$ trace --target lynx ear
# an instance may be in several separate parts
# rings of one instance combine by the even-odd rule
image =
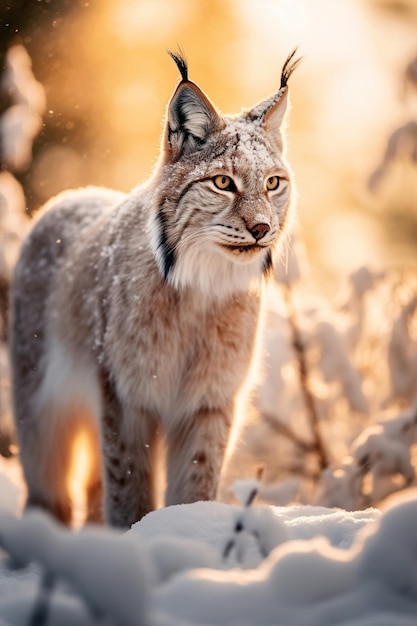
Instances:
[[[251,120],[256,121],[262,125],[273,141],[277,141],[280,145],[280,131],[287,107],[288,99],[288,82],[289,78],[301,61],[301,57],[294,60],[297,48],[287,58],[282,69],[281,78],[280,90],[270,98],[258,104],[245,115]]]
[[[288,102],[288,89],[286,86],[279,97],[265,112],[263,118],[263,124],[268,134],[273,138],[279,136],[287,108]]]
[[[169,53],[177,65],[181,73],[182,80],[175,91],[168,106],[167,142],[173,158],[177,158],[181,154],[193,152],[204,143],[211,133],[224,127],[224,122],[204,93],[192,82],[188,80],[188,69],[185,60],[182,56]]]

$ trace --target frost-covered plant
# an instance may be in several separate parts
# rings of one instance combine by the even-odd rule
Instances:
[[[401,488],[410,486],[415,479],[415,471],[412,461],[412,445],[417,442],[417,414],[415,409],[405,412],[393,418],[382,421],[365,429],[354,441],[350,449],[351,454],[340,467],[331,468],[323,478],[323,488],[322,503],[351,509],[376,503]]]
[[[42,124],[42,118],[46,105],[44,89],[40,83],[34,77],[31,66],[31,60],[25,48],[21,45],[13,45],[7,51],[4,70],[0,83],[0,89],[1,95],[9,100],[10,104],[0,118],[0,140],[2,148],[1,157],[3,166],[14,171],[25,169],[31,161],[33,140],[40,131]]]
[[[383,498],[400,489],[412,485],[415,480],[415,471],[411,457],[413,444],[417,441],[416,411],[409,411],[403,414],[368,427],[353,441],[350,451],[350,456],[346,457],[341,465],[328,468],[322,478],[322,491],[320,503],[329,506],[337,506],[349,509],[363,508],[372,504],[379,503]]]
[[[42,118],[46,105],[44,89],[34,76],[31,67],[31,60],[25,48],[21,45],[13,45],[7,50],[3,72],[0,78],[0,95],[9,105],[0,117],[0,159],[1,163],[0,184],[0,288],[7,287],[15,264],[19,245],[27,229],[27,219],[23,189],[11,172],[21,171],[27,168],[32,158],[32,144],[42,125]]]
[[[414,382],[417,378],[417,277],[411,272],[384,272],[362,267],[350,276],[342,300],[304,304],[302,277],[275,287],[269,302],[265,338],[266,356],[262,381],[255,400],[259,419],[246,431],[247,456],[265,464],[265,483],[260,497],[283,505],[289,502],[314,502],[353,509],[377,503],[389,493],[415,483],[413,454],[417,400]]]
[[[21,242],[28,228],[28,217],[25,209],[26,205],[23,189],[12,173],[26,169],[31,162],[33,141],[42,128],[42,118],[46,105],[45,93],[43,87],[34,77],[31,66],[31,60],[23,45],[15,44],[7,50],[3,71],[0,77],[0,96],[8,105],[0,117],[0,276],[0,453],[8,457],[11,453],[10,447],[12,435],[11,431],[8,360],[5,343],[7,336],[8,314],[8,294],[11,277]]]
[[[387,176],[393,162],[404,155],[414,166],[417,164],[417,119],[410,119],[405,123],[394,129],[389,135],[384,153],[381,161],[369,177],[368,182],[368,186],[371,192],[375,192],[379,190],[383,181]],[[417,85],[417,57],[415,57],[406,66],[403,77],[404,77],[405,86],[413,91],[415,96]]]
[[[261,560],[267,557],[274,548],[289,539],[289,533],[286,527],[274,514],[272,509],[268,507],[253,507],[252,505],[261,488],[262,471],[259,471],[257,479],[235,481],[233,488],[234,494],[243,508],[235,514],[233,534],[226,544],[223,553],[223,559],[227,561],[233,552],[237,563],[252,566],[259,564],[259,559],[256,563],[246,560],[248,550],[255,540]]]

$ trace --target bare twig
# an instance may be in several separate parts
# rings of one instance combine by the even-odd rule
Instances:
[[[291,428],[285,424],[276,419],[273,415],[263,412],[262,413],[262,417],[264,421],[280,435],[284,436],[290,441],[300,448],[304,453],[310,453],[319,452],[315,441],[308,441],[297,435],[295,431]]]
[[[392,132],[388,139],[385,153],[380,164],[371,174],[368,179],[368,187],[371,192],[376,192],[387,173],[392,161],[402,154],[405,154],[413,164],[417,162],[417,123],[414,119],[410,121]]]
[[[55,576],[50,572],[44,570],[38,595],[32,612],[29,619],[28,626],[45,626],[48,618],[52,593],[55,585]]]
[[[309,387],[307,362],[304,345],[302,341],[295,309],[293,299],[291,286],[284,284],[283,289],[288,312],[288,318],[291,330],[293,347],[296,354],[298,365],[301,390],[304,398],[305,405],[310,421],[311,428],[314,440],[314,448],[318,455],[319,459],[320,469],[322,470],[329,466],[327,455],[321,435],[318,415],[313,395]]]
[[[235,526],[233,531],[233,535],[226,544],[222,554],[223,560],[227,559],[232,551],[236,546],[237,542],[237,536],[242,532],[247,530],[245,527],[245,521],[246,513],[252,505],[259,492],[259,483],[262,478],[264,468],[262,465],[258,467],[256,474],[256,480],[259,481],[257,485],[254,485],[247,495],[242,511],[238,516],[235,522]],[[249,531],[258,543],[259,545],[259,537],[257,532]]]

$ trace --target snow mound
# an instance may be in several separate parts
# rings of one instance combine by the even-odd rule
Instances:
[[[35,606],[45,594],[45,574],[55,582],[49,593],[48,626],[105,624],[109,626],[174,626],[243,624],[257,626],[376,626],[416,626],[417,607],[417,493],[411,492],[395,501],[382,515],[374,510],[350,512],[319,507],[240,507],[211,502],[169,507],[151,513],[123,535],[112,530],[89,527],[78,532],[69,532],[41,513],[28,513],[20,520],[8,514],[0,515],[0,543],[6,554],[0,562],[0,626],[23,626],[29,623]],[[21,567],[36,562],[32,569],[10,575],[6,566]],[[41,578],[44,586],[39,590]]]
[[[382,624],[399,624],[410,626],[416,623],[417,605],[417,537],[415,531],[417,520],[417,499],[402,502],[384,514],[379,524],[374,524],[357,538],[349,549],[334,548],[324,536],[304,541],[294,539],[276,547],[258,568],[250,570],[236,569],[230,571],[194,570],[177,577],[156,591],[158,609],[171,618],[171,623],[184,625],[193,624],[250,624],[270,626],[277,623],[287,626],[329,626],[333,625],[378,626]],[[339,518],[329,517],[341,525],[353,515],[339,512]],[[326,524],[326,531],[330,530],[328,515],[318,515]],[[308,514],[302,518],[307,527],[311,518]]]

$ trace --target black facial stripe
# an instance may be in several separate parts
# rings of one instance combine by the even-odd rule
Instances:
[[[193,185],[200,183],[208,182],[213,180],[214,176],[206,176],[196,180],[192,181],[186,185],[182,191],[181,192],[177,200],[177,206],[179,205],[183,197],[186,195]],[[221,191],[228,191],[228,189],[225,189]],[[233,183],[234,185],[234,181],[232,181]]]
[[[228,149],[228,145],[220,144],[220,143],[214,145],[213,152],[211,159],[213,162],[223,156],[224,154]]]
[[[159,231],[159,235],[158,250],[160,250],[162,258],[163,272],[165,280],[167,280],[169,274],[174,267],[175,263],[175,250],[173,246],[169,244],[166,231],[166,219],[162,211],[159,211],[157,217],[160,226]]]
[[[176,203],[178,207],[182,199],[188,192],[193,185],[201,181],[197,180],[194,180],[187,184],[181,192],[178,198]]]
[[[178,242],[180,242],[182,237],[189,226],[193,217],[198,210],[199,209],[193,209],[190,213],[188,217],[182,227],[181,232],[179,235],[178,240]]]
[[[195,180],[187,184],[181,192],[178,198],[177,203],[177,209],[180,204],[182,199],[196,183],[201,182],[200,180]],[[191,212],[186,221],[182,226],[181,231],[178,237],[179,242],[185,231],[189,225],[193,216],[198,209],[191,210]],[[177,223],[179,221],[177,217]]]
[[[177,200],[177,205],[178,207],[182,199],[195,184],[211,181],[213,178],[213,176],[205,176],[205,177],[195,180],[194,180],[187,184],[181,192]]]
[[[266,252],[262,270],[265,277],[268,278],[272,275],[273,271],[273,263],[271,251],[269,248]]]
[[[206,177],[196,180],[192,181],[187,184],[181,192],[177,200],[177,208],[178,208],[183,198],[195,184],[203,182],[211,181],[213,177],[209,176],[210,177]],[[195,213],[200,211],[200,209],[196,208],[191,211],[191,212],[185,223],[182,227],[178,239],[179,242],[185,231],[189,225]],[[210,189],[213,193],[217,193],[215,191]],[[177,221],[178,224],[178,218]]]

